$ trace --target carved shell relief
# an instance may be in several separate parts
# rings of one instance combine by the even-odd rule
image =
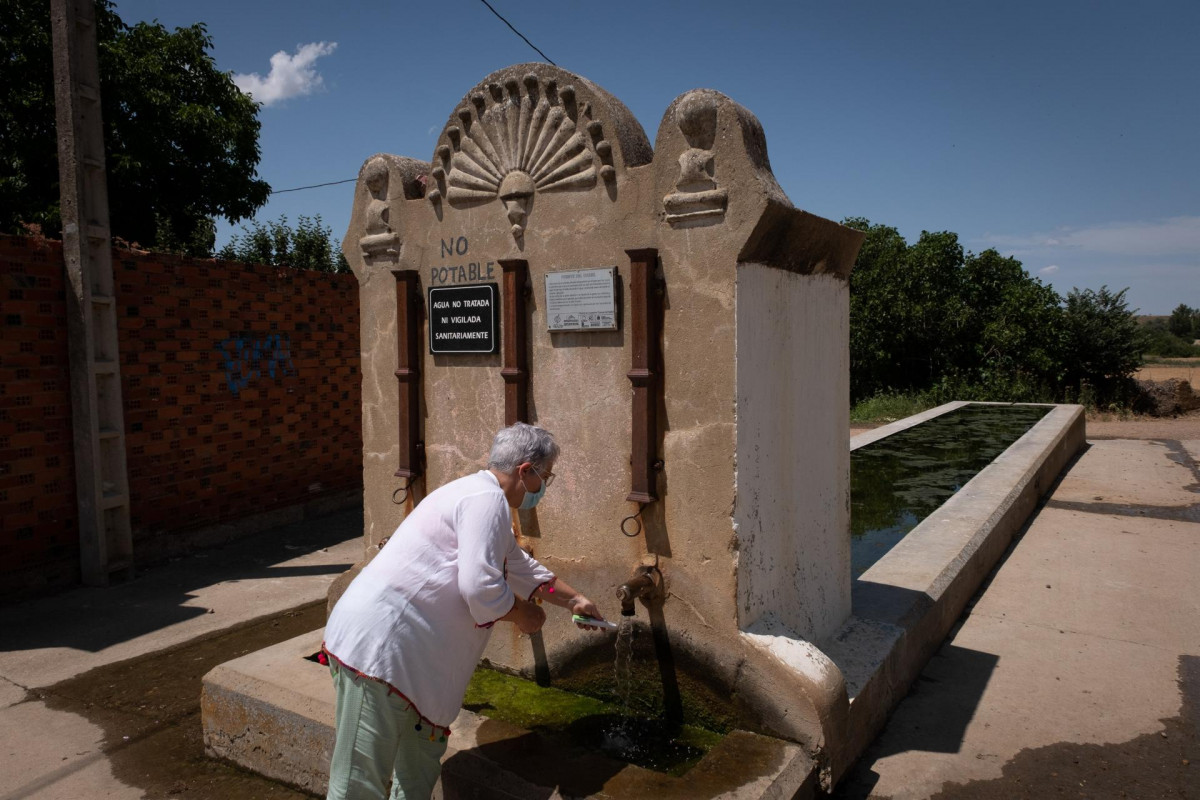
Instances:
[[[605,182],[615,180],[611,144],[604,139],[602,122],[591,119],[590,103],[578,104],[573,86],[558,88],[552,79],[541,84],[536,75],[526,74],[521,82],[511,77],[503,87],[493,84],[470,96],[471,106],[457,110],[459,125],[451,125],[444,131],[449,142],[438,147],[431,174],[437,185],[426,194],[435,205],[444,199],[453,205],[487,201],[500,197],[515,239],[523,237],[533,196],[538,192],[593,189],[599,175]]]

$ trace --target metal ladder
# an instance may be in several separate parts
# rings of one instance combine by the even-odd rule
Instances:
[[[81,577],[87,585],[106,585],[115,574],[133,575],[133,554],[124,421],[118,352],[117,314],[112,258],[94,13],[92,0],[51,0],[64,260],[68,284],[67,299],[76,483],[79,515]]]

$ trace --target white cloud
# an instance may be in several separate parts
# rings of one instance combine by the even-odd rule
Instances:
[[[333,53],[337,46],[337,42],[315,42],[297,46],[295,54],[290,55],[284,51],[277,52],[270,58],[271,70],[265,78],[258,73],[236,74],[232,77],[236,86],[267,107],[286,99],[310,94],[323,85],[323,79],[317,72],[314,65],[318,58]]]
[[[1181,302],[1195,306],[1200,299],[1200,216],[1193,215],[1140,221],[1126,221],[1008,235],[988,234],[970,242],[973,249],[992,247],[1023,262],[1042,279],[1064,292],[1071,286],[1096,289],[1105,284],[1113,289],[1129,288],[1128,304],[1146,314],[1166,314]]]
[[[1158,221],[1117,222],[1081,228],[1062,228],[1049,233],[1039,233],[1024,235],[984,235],[983,240],[991,245],[1010,248],[1016,251],[1028,252],[1032,249],[1053,248],[1068,248],[1094,253],[1140,256],[1171,255],[1200,255],[1200,216],[1180,216]]]

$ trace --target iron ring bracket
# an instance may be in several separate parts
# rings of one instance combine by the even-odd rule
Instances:
[[[645,503],[639,503],[638,512],[623,519],[620,524],[621,532],[628,537],[633,538],[641,534],[643,527],[641,519],[641,515],[645,507]],[[627,528],[627,524],[632,521],[636,524],[636,529],[631,533]]]
[[[416,478],[409,477],[405,480],[404,484],[394,491],[392,497],[392,502],[397,505],[403,505],[409,496],[409,492]],[[401,496],[397,500],[397,494]]]

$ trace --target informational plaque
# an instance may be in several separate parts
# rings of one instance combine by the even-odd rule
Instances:
[[[428,323],[430,354],[496,353],[498,349],[498,298],[497,283],[443,287],[431,287],[428,291]]]
[[[547,320],[549,331],[609,331],[617,329],[616,289],[616,267],[573,270],[550,272],[545,275]]]

